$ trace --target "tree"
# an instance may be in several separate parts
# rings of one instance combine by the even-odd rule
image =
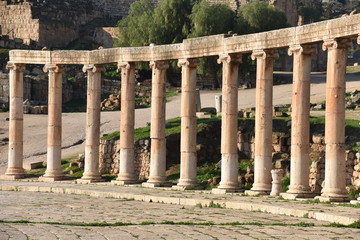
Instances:
[[[152,38],[156,44],[163,44],[178,43],[187,37],[190,27],[190,21],[189,16],[191,12],[193,4],[192,0],[162,0],[154,12],[154,26],[152,34]]]
[[[224,4],[209,5],[207,1],[203,0],[193,6],[192,12],[190,16],[192,27],[191,32],[189,36],[192,37],[198,37],[217,34],[223,33],[227,33],[228,31],[233,30],[235,17],[235,14],[229,6]]]
[[[235,14],[228,5],[223,4],[209,5],[207,1],[203,0],[194,5],[192,12],[190,16],[192,29],[188,37],[198,37],[217,34],[226,33],[231,30],[233,30],[235,19]],[[206,74],[213,77],[215,80],[216,86],[219,87],[220,83],[218,77],[221,68],[217,61],[218,56],[205,58],[200,59],[200,64],[198,68],[198,72],[204,75]]]
[[[133,3],[130,7],[128,16],[118,22],[119,32],[118,38],[116,42],[115,41],[115,46],[119,47],[138,46],[142,46],[149,43],[153,42],[152,34],[154,26],[153,16],[154,14],[154,9],[151,4],[150,0],[141,0]]]
[[[253,33],[267,31],[287,27],[287,19],[285,13],[281,10],[278,9],[273,6],[270,6],[267,2],[259,1],[254,1],[256,2],[249,3],[241,6],[239,12],[240,16],[238,19],[239,23],[236,25],[240,26],[242,25],[241,21],[245,21],[248,26],[248,31]]]

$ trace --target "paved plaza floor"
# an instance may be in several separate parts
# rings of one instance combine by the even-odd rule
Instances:
[[[341,205],[295,201],[286,201],[278,198],[242,196],[238,194],[232,195],[215,195],[208,192],[191,191],[185,192],[146,188],[113,186],[107,183],[97,184],[47,183],[18,181],[14,182],[0,181],[0,239],[141,239],[294,239],[360,239],[360,229],[338,226],[331,222],[360,219],[360,208],[356,208],[346,205]],[[327,215],[326,220],[319,220],[315,213]],[[254,211],[241,210],[245,207]],[[267,212],[277,212],[281,214],[272,214]]]

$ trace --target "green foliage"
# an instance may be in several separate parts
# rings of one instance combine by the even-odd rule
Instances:
[[[254,164],[253,160],[247,159],[245,160],[240,160],[239,165],[239,173],[241,174],[245,174],[246,172],[248,167],[250,167],[250,169],[252,169],[255,167],[253,166]]]
[[[355,199],[359,197],[359,191],[356,187],[352,186],[348,186],[349,190],[348,193],[349,197]]]
[[[220,176],[221,174],[221,173],[220,169],[215,169],[214,164],[205,164],[197,168],[197,179],[198,183],[202,183],[204,181],[208,181],[206,180],[211,179],[214,177]]]
[[[154,11],[154,15],[153,19],[154,23],[153,34],[153,42],[157,44],[163,44],[176,43],[180,42],[187,37],[190,27],[190,23],[189,14],[191,13],[192,5],[193,5],[191,0],[162,0]]]
[[[225,33],[233,29],[234,22],[235,18],[235,14],[228,5],[222,4],[210,5],[207,1],[203,0],[194,5],[190,18],[192,22],[192,27],[191,32],[189,36],[192,37],[198,37],[216,34]]]
[[[217,203],[215,203],[212,201],[211,200],[208,206],[210,208],[222,208],[221,204]]]
[[[115,64],[106,64],[105,67],[106,71],[101,74],[107,79],[120,79],[120,75],[117,71],[117,65]]]
[[[323,11],[322,6],[322,1],[320,0],[298,0],[297,3],[297,8],[299,15],[303,16],[303,19],[304,23],[310,23],[315,22],[320,20]]]
[[[151,0],[142,0],[138,1],[135,1],[130,7],[128,16],[118,22],[119,31],[119,35],[115,45],[120,47],[131,46],[141,46],[145,44],[151,43],[153,39],[151,37],[154,26],[153,21],[154,10],[151,4]]]
[[[244,21],[248,24],[250,32],[259,32],[272,30],[287,27],[287,21],[286,16],[284,12],[270,5],[267,2],[258,1],[247,4],[240,6],[240,18],[237,19],[240,21]],[[240,25],[242,24],[237,24]]]
[[[288,186],[290,185],[290,177],[288,176],[286,177],[284,177],[281,182],[282,186],[282,191],[285,192],[288,190]]]
[[[0,62],[3,61],[7,61],[9,58],[9,53],[10,49],[0,49]]]

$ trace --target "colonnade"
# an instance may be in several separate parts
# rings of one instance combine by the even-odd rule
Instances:
[[[350,38],[334,38],[323,41],[323,48],[328,54],[326,85],[326,124],[325,135],[326,151],[325,184],[322,195],[318,197],[321,201],[347,201],[347,192],[345,186],[345,93],[346,50],[350,45]],[[312,42],[288,45],[289,55],[293,55],[294,63],[292,100],[291,143],[291,176],[289,190],[281,195],[285,198],[314,197],[309,187],[309,142],[310,122],[309,124],[311,55],[316,53]],[[275,48],[252,49],[252,59],[256,61],[256,98],[254,183],[252,189],[245,193],[267,195],[271,190],[272,150],[272,126],[273,70],[274,61],[278,56]],[[221,155],[221,180],[218,188],[213,190],[214,193],[241,192],[238,180],[238,151],[237,147],[238,111],[238,74],[243,52],[219,53],[218,63],[222,65],[222,104]],[[197,162],[196,149],[196,69],[199,63],[199,57],[178,58],[178,65],[182,70],[181,121],[181,158],[179,183],[173,188],[184,190],[197,188],[196,171]],[[165,173],[166,169],[165,106],[166,71],[169,66],[169,59],[149,61],[152,73],[151,118],[151,154],[149,179],[142,185],[146,187],[168,186]],[[135,61],[127,61],[119,60],[118,67],[121,72],[121,105],[119,174],[114,184],[132,184],[137,182],[134,163],[135,83]],[[78,182],[94,182],[101,181],[99,170],[100,109],[101,81],[101,72],[105,70],[102,64],[85,64],[83,68],[88,78],[86,123],[85,168],[83,176]],[[10,74],[9,153],[8,158],[8,167],[5,174],[5,179],[18,179],[24,177],[23,160],[23,72],[26,64],[12,62],[11,58],[8,67]],[[41,181],[56,181],[64,178],[61,168],[61,105],[63,64],[52,64],[44,65],[44,71],[49,73],[47,168]]]

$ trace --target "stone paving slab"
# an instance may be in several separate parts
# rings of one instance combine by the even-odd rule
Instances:
[[[328,222],[307,218],[302,218],[258,212],[218,208],[202,208],[198,206],[186,206],[110,198],[93,197],[84,195],[71,195],[55,193],[4,191],[0,193],[0,240],[17,239],[63,239],[67,240],[74,239],[108,239],[213,239],[360,239],[360,229],[348,228],[338,228],[329,226]],[[100,223],[107,223],[109,226],[94,226]],[[125,226],[116,226],[120,222]],[[17,224],[13,221],[22,221]]]
[[[332,228],[322,227],[314,227],[310,228],[296,227],[250,226],[246,228],[235,226],[185,226],[169,225],[165,226],[161,225],[135,226],[113,227],[87,227],[65,226],[41,224],[9,224],[0,224],[0,239],[4,240],[13,239],[20,240],[24,239],[48,240],[57,239],[68,240],[77,239],[92,240],[90,239],[99,240],[104,239],[108,240],[113,239],[117,240],[120,239],[128,240],[137,239],[166,239],[170,240],[189,239],[220,239],[224,240],[229,239],[239,239],[243,240],[252,239],[309,239],[313,240],[328,239],[359,239],[360,233],[358,229],[341,229],[340,231],[334,232]]]
[[[258,211],[289,216],[304,217],[347,225],[360,220],[360,208],[356,208],[334,204],[328,204],[311,202],[307,203],[300,201],[286,200],[282,200],[278,198],[264,197],[257,197],[243,196],[239,194],[214,195],[209,191],[175,191],[168,188],[157,188],[153,189],[143,188],[139,186],[114,186],[108,183],[86,184],[73,184],[71,181],[51,183],[20,181],[0,181],[0,190],[7,191],[44,192],[63,193],[81,195],[86,195],[94,197],[103,197],[121,199],[128,199],[146,202],[155,202],[188,206],[209,206],[209,204],[214,204],[229,209],[239,209],[251,211]]]

